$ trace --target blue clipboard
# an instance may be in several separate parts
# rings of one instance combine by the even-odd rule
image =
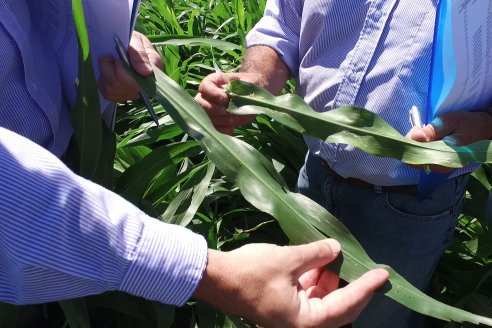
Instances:
[[[428,94],[428,103],[425,124],[428,124],[435,116],[438,109],[439,109],[451,90],[456,78],[456,63],[454,55],[454,51],[448,51],[453,49],[452,26],[452,16],[450,0],[440,0],[437,9],[434,33],[432,61],[431,64],[431,73]],[[447,179],[451,173],[447,174],[421,171],[419,173],[419,182],[418,189],[419,199],[422,200],[426,198],[434,191],[436,187]]]
[[[138,10],[140,6],[141,0],[134,0],[133,5],[133,6],[130,18],[130,29],[129,34],[131,37],[131,34],[135,26],[137,15],[138,17]]]

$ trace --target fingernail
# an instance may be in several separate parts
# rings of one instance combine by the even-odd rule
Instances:
[[[451,136],[447,136],[442,139],[447,145],[453,146],[457,146],[457,140],[453,137]]]
[[[341,248],[339,242],[334,239],[327,239],[327,243],[328,243],[331,249],[334,254],[338,254],[340,252]]]

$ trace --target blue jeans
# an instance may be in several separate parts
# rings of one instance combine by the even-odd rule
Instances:
[[[419,201],[417,196],[388,191],[377,186],[373,188],[351,185],[328,174],[320,158],[308,153],[305,164],[301,169],[298,181],[298,191],[320,204],[347,226],[375,262],[390,265],[416,287],[422,290],[427,290],[438,260],[451,240],[460,211],[469,175],[463,175],[443,182],[433,193],[423,200]],[[385,296],[377,293],[352,327],[364,328],[381,327],[401,328],[406,327],[416,328],[424,326],[423,316],[417,315]]]

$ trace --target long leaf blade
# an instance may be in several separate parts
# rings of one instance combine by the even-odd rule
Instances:
[[[224,51],[229,50],[236,50],[241,51],[244,49],[236,44],[219,39],[203,38],[189,36],[177,35],[164,35],[152,36],[152,35],[147,38],[155,45],[158,46],[170,45],[179,46],[208,46],[216,48]]]
[[[177,163],[179,163],[187,153],[195,148],[199,149],[194,141],[190,141],[166,145],[153,150],[142,159],[129,167],[122,175],[119,179],[115,189],[120,195],[135,204],[139,204],[151,182],[156,176],[160,172],[164,170],[171,170],[175,171]]]
[[[86,302],[85,302],[84,298],[79,298],[75,299],[72,299],[58,302],[62,308],[65,315],[68,323],[70,327],[75,328],[91,328],[90,322],[89,315]]]
[[[284,231],[294,243],[303,243],[321,239],[326,235],[337,239],[341,243],[343,256],[341,258],[340,276],[350,282],[371,268],[379,267],[367,255],[360,245],[345,227],[320,205],[302,195],[289,192],[271,163],[251,146],[235,138],[221,134],[216,131],[207,115],[182,88],[160,71],[155,68],[156,84],[150,79],[141,83],[148,93],[154,92],[159,100],[182,129],[197,140],[217,167],[231,179],[235,179],[244,197],[256,207],[274,216],[279,222]],[[431,298],[414,287],[392,269],[387,267],[390,272],[390,281],[385,286],[385,294],[415,311],[444,320],[460,322],[466,321],[477,324],[482,323],[492,326],[492,319],[483,317],[446,305]]]
[[[163,215],[158,218],[164,222],[186,226],[191,222],[197,210],[207,194],[207,190],[215,170],[215,164],[210,163],[205,167],[192,177],[183,187],[179,193],[171,202]]]
[[[276,97],[265,90],[249,83],[237,80],[230,83],[227,90],[237,108],[231,108],[230,111],[236,114],[264,114],[301,133],[317,137],[331,143],[338,143],[349,144],[375,156],[394,158],[408,164],[438,164],[444,166],[456,168],[475,163],[492,163],[492,141],[484,140],[465,146],[451,146],[442,141],[437,141],[425,143],[414,141],[406,138],[378,116],[366,109],[348,106],[321,113],[316,112],[299,97],[291,94]]]
[[[92,59],[90,53],[89,37],[87,31],[84,15],[83,6],[81,0],[72,0],[73,15],[78,38],[79,52],[79,74],[77,84],[77,97],[75,109],[72,112],[72,123],[74,127],[74,136],[80,155],[79,170],[81,175],[89,179],[93,179],[96,175],[102,148],[102,119],[100,111],[99,96],[93,69]]]

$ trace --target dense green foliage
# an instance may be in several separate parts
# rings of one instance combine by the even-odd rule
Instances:
[[[492,317],[492,264],[492,234],[488,228],[487,221],[491,222],[491,212],[487,215],[486,206],[490,193],[492,177],[492,167],[485,165],[471,177],[465,202],[455,233],[455,237],[439,264],[431,288],[433,296],[455,306]],[[157,6],[156,1],[149,1],[142,7],[141,24],[146,34],[176,33],[178,21],[183,35],[226,40],[240,45],[244,44],[244,34],[261,15],[264,1],[246,1],[173,1],[173,8],[177,19],[173,21],[161,22],[166,27],[154,28],[158,23],[147,24],[153,19]],[[240,62],[241,51],[225,51],[221,49],[204,46],[196,47],[183,47],[165,46],[162,51],[167,65],[166,72],[193,95],[196,91],[196,86],[203,76],[216,70],[231,71],[235,70]],[[300,166],[306,149],[300,136],[288,131],[274,122],[260,116],[253,125],[237,130],[235,134],[253,145],[268,157],[272,159],[292,189],[294,185],[296,173]],[[236,247],[239,243],[220,242],[231,239],[223,234],[224,222],[238,223],[259,222],[258,214],[248,206],[235,190],[228,190],[227,202],[233,194],[235,212],[242,212],[241,207],[248,209],[241,220],[226,218],[222,218],[216,234],[207,233],[218,241],[214,243],[226,247]],[[275,242],[283,233],[272,223],[268,223],[244,235],[239,235],[241,240],[254,241],[260,235],[262,240]],[[282,140],[292,140],[289,149],[282,148]],[[244,227],[236,226],[230,231],[244,232]],[[243,9],[247,11],[249,20],[245,21]],[[436,326],[441,324],[431,320],[429,325]],[[200,210],[196,216],[203,218]],[[179,76],[172,74],[179,70]],[[282,236],[280,240],[286,241]]]
[[[220,133],[214,127],[206,112],[192,100],[189,94],[174,81],[158,69],[154,69],[155,78],[138,79],[146,91],[155,96],[174,120],[187,134],[195,139],[204,151],[206,155],[219,169],[227,177],[234,180],[244,198],[252,205],[275,218],[292,243],[305,243],[321,239],[328,235],[341,243],[342,255],[329,267],[350,283],[371,268],[382,266],[373,262],[348,229],[323,207],[307,197],[289,190],[269,159],[265,157],[257,150],[238,138]],[[447,321],[460,322],[481,323],[492,326],[492,319],[479,316],[455,307],[450,306],[431,298],[414,287],[389,266],[384,266],[390,274],[389,280],[381,290],[387,296],[417,312]],[[244,82],[234,81],[227,89],[232,92],[234,104],[239,99],[244,103],[256,105],[259,99],[270,102],[272,106],[265,113],[280,122],[289,122],[289,126],[301,127],[299,117],[286,113],[296,106],[298,114],[303,111],[310,116],[314,111],[310,108],[298,97],[290,95],[275,97],[269,94],[265,90]],[[359,134],[363,137],[370,135],[375,139],[380,139],[380,146],[389,141],[395,143],[391,148],[403,148],[409,142],[400,135],[392,136],[379,136],[360,129]],[[311,135],[321,124],[328,128],[325,115],[313,115],[309,123],[303,125],[306,134]],[[359,122],[348,124],[345,119],[342,123],[334,121],[331,124],[335,132],[355,129]],[[370,114],[366,110],[356,109],[355,113]],[[380,121],[379,127],[383,133],[387,128]],[[249,112],[252,106],[239,107]],[[387,150],[389,156],[399,155]],[[413,151],[403,151],[404,157]],[[341,108],[328,113],[337,112],[345,108]],[[340,142],[352,141],[341,138]],[[372,151],[375,146],[368,146]]]
[[[251,242],[269,242],[284,244],[289,242],[274,219],[251,206],[241,195],[236,185],[216,170],[196,143],[181,131],[161,106],[155,105],[162,127],[156,128],[142,105],[137,101],[119,107],[116,126],[117,146],[114,170],[114,190],[124,196],[149,214],[164,221],[188,226],[192,230],[205,236],[211,248],[226,250]],[[214,71],[233,71],[238,68],[243,52],[245,34],[262,15],[266,0],[143,0],[136,28],[154,40],[164,60],[166,73],[193,95],[203,77]],[[227,316],[204,303],[191,301],[182,308],[166,306],[118,293],[110,293],[72,302],[60,307],[55,304],[20,307],[4,306],[0,308],[0,327],[61,327],[69,323],[71,327],[86,327],[80,319],[77,324],[65,318],[89,317],[92,327],[222,327],[246,326],[242,320]],[[488,217],[485,209],[490,192],[492,179],[492,167],[486,166],[474,173],[470,182],[467,197],[453,241],[440,263],[431,288],[433,296],[455,306],[492,317],[492,235],[487,224]],[[236,131],[236,136],[252,145],[270,159],[286,182],[289,189],[293,190],[306,150],[302,136],[261,115],[254,123]],[[432,327],[441,326],[441,322],[429,321]],[[289,140],[289,148],[285,149],[285,140]]]
[[[184,38],[201,37],[232,42],[243,47],[245,34],[255,21],[261,17],[264,1],[174,1],[171,6],[175,14],[170,13],[160,1],[146,1],[142,7],[138,28],[148,35],[165,35],[166,45],[158,46],[166,63],[165,72],[194,96],[198,82],[206,75],[215,71],[233,71],[237,69],[243,51],[232,46],[228,49],[207,44],[199,46],[180,46]],[[440,263],[431,288],[433,296],[455,306],[488,316],[492,315],[490,280],[492,251],[491,234],[488,228],[485,208],[491,186],[487,181],[492,181],[492,171],[488,165],[476,172],[470,182],[469,191],[453,242]],[[212,189],[198,210],[189,227],[206,235],[210,246],[225,249],[238,246],[244,242],[264,241],[275,242],[287,242],[282,232],[270,218],[251,208],[227,180],[219,174],[212,179],[210,188],[221,186],[220,196]],[[254,146],[273,161],[291,189],[295,186],[297,172],[301,165],[306,148],[301,137],[265,117],[260,117],[250,126],[236,130],[236,135]],[[291,147],[284,149],[282,140],[291,140]],[[193,164],[199,157],[187,157]],[[431,326],[442,325],[434,321],[429,321]],[[167,21],[157,20],[159,15]],[[147,116],[144,122],[151,122]],[[215,221],[215,228],[209,225]],[[211,205],[216,212],[210,211]],[[244,10],[248,13],[245,19]]]

